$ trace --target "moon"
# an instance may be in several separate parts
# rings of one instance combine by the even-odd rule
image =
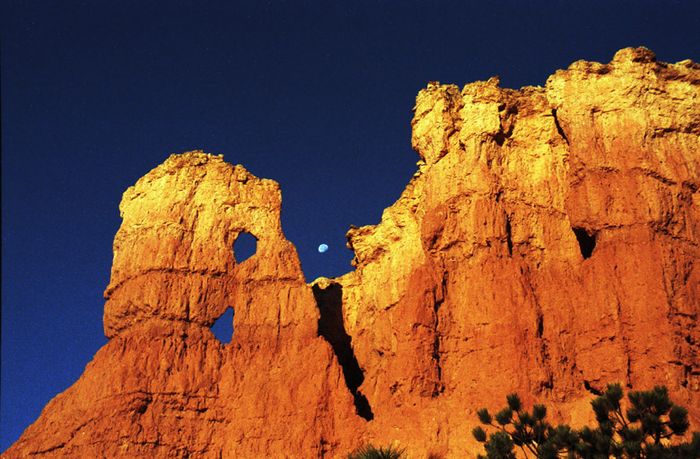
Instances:
[[[323,243],[318,246],[318,252],[321,253],[325,253],[329,248],[329,246],[327,244]]]

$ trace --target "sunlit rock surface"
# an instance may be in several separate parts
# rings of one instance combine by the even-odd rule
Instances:
[[[420,158],[417,172],[398,201],[386,210],[379,225],[350,229],[347,240],[355,253],[355,270],[337,279],[320,279],[306,286],[294,246],[284,238],[279,220],[280,192],[276,182],[255,178],[243,168],[199,152],[173,156],[126,191],[121,204],[123,223],[115,239],[112,278],[105,294],[104,331],[110,338],[74,385],[49,403],[40,417],[2,457],[343,457],[350,449],[368,441],[405,447],[410,458],[424,458],[429,451],[453,458],[476,455],[471,433],[479,406],[500,407],[506,394],[517,390],[526,403],[546,402],[554,418],[579,425],[590,420],[589,401],[610,381],[638,390],[666,384],[674,400],[690,409],[691,428],[700,429],[700,260],[700,66],[691,62],[659,63],[648,49],[620,50],[608,65],[579,61],[551,76],[543,88],[502,89],[496,78],[459,87],[432,83],[417,96],[412,143]],[[207,328],[230,306],[235,306],[235,333],[231,344],[222,345]],[[257,253],[238,265],[230,246],[244,230],[258,238]]]
[[[225,163],[222,157],[195,152],[172,156],[126,191],[120,206],[123,222],[115,238],[111,281],[105,293],[104,328],[110,341],[99,351],[76,384],[50,402],[39,419],[4,456],[9,457],[39,456],[89,458],[112,457],[210,457],[215,458],[274,457],[301,451],[312,457],[350,448],[356,443],[355,430],[361,429],[366,421],[356,415],[352,398],[330,344],[316,332],[320,315],[310,286],[306,285],[294,246],[283,235],[280,223],[281,194],[277,183],[255,177],[242,167]],[[230,344],[222,345],[208,328],[230,306],[235,307],[235,333]],[[256,254],[238,265],[232,249],[235,239],[244,231],[258,238]]]

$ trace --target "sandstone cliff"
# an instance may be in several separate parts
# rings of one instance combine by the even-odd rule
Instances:
[[[229,166],[222,157],[193,152],[172,156],[126,191],[120,206],[123,222],[115,238],[111,281],[105,292],[104,330],[110,341],[99,351],[76,384],[50,402],[37,422],[28,428],[18,442],[6,452],[5,457],[37,456],[94,458],[107,457],[264,457],[303,451],[312,457],[352,447],[355,441],[353,432],[365,423],[357,414],[330,345],[316,333],[319,313],[310,287],[305,282],[294,246],[283,235],[280,223],[281,194],[276,182],[256,178],[240,166]],[[215,338],[209,328],[228,307],[235,305],[235,336],[227,346]],[[256,255],[238,264],[232,250],[233,242],[244,231],[257,237]]]
[[[590,398],[607,383],[618,381],[635,390],[665,383],[674,400],[690,409],[692,427],[700,430],[700,245],[700,66],[687,60],[673,65],[657,62],[649,49],[622,49],[609,64],[578,62],[550,77],[544,88],[501,89],[496,78],[459,87],[432,83],[418,94],[413,123],[413,145],[420,157],[417,171],[399,200],[385,211],[379,225],[350,229],[347,241],[355,253],[354,272],[306,285],[294,247],[283,235],[279,218],[280,192],[276,182],[260,179],[218,157],[196,152],[173,156],[126,191],[120,207],[124,221],[115,239],[112,277],[106,292],[104,327],[110,341],[98,352],[77,383],[49,403],[40,417],[2,457],[340,457],[364,441],[405,446],[412,459],[434,452],[453,458],[474,455],[470,432],[480,405],[500,406],[506,393],[518,391],[528,403],[545,402],[557,418],[576,424],[588,421]],[[222,345],[207,328],[231,305],[236,305],[233,343]],[[243,230],[258,238],[257,255],[238,264],[230,247]]]

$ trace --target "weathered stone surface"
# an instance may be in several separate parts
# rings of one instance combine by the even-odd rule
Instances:
[[[697,318],[700,308],[700,67],[688,61],[673,65],[656,62],[649,49],[622,49],[608,65],[580,61],[550,77],[545,87],[525,87],[518,91],[500,88],[497,79],[469,84],[460,91],[456,86],[431,84],[418,95],[413,123],[413,146],[421,157],[420,168],[399,200],[385,211],[379,225],[353,229],[347,235],[355,256],[356,270],[336,280],[342,288],[345,319],[359,365],[366,370],[361,388],[375,413],[369,436],[379,444],[397,439],[419,455],[433,448],[455,457],[475,446],[469,431],[476,425],[475,410],[481,406],[501,407],[508,392],[518,391],[530,403],[536,400],[549,404],[559,418],[576,424],[589,421],[591,392],[617,381],[637,390],[665,383],[676,401],[690,408],[694,426],[700,426],[700,363]],[[583,257],[574,230],[593,237],[596,245],[588,258]]]
[[[184,155],[173,155],[161,166],[153,170],[125,192],[120,209],[124,221],[115,238],[111,281],[105,293],[107,300],[104,319],[105,334],[110,337],[140,321],[155,318],[184,321],[209,326],[230,306],[236,305],[236,334],[264,333],[273,340],[280,327],[288,328],[297,334],[315,336],[316,328],[313,318],[318,314],[309,289],[305,288],[303,275],[295,248],[283,235],[280,222],[281,195],[276,181],[255,178],[241,166],[233,167],[217,157],[195,152]],[[258,239],[256,256],[240,264],[236,264],[232,247],[239,234],[246,231]],[[270,298],[294,296],[275,308]]]
[[[620,382],[634,390],[665,383],[675,401],[689,408],[693,428],[700,429],[700,264],[700,66],[689,61],[672,64],[658,63],[648,49],[621,49],[608,65],[579,61],[551,76],[544,87],[501,88],[496,78],[459,87],[432,83],[417,96],[412,143],[420,158],[418,170],[397,202],[385,210],[379,225],[350,229],[347,241],[355,253],[355,270],[337,279],[320,279],[306,286],[294,247],[284,237],[279,220],[280,194],[277,183],[259,179],[217,157],[196,152],[173,156],[127,191],[120,207],[124,221],[115,239],[112,278],[105,294],[105,332],[110,338],[75,384],[48,404],[41,416],[2,457],[296,457],[341,457],[363,441],[405,446],[410,458],[424,458],[429,451],[456,458],[475,454],[471,432],[479,406],[501,406],[507,392],[519,391],[526,403],[544,402],[556,418],[578,425],[590,420],[589,400],[608,382]],[[232,344],[222,345],[207,328],[229,306],[235,306],[235,332]],[[241,231],[251,232],[259,241],[256,255],[238,265],[230,248]]]
[[[281,199],[277,183],[256,178],[240,166],[230,166],[221,157],[193,152],[172,156],[126,191],[120,207],[123,221],[114,241],[114,259],[111,281],[105,293],[104,331],[111,340],[98,352],[76,384],[50,402],[39,419],[4,456],[13,458],[34,455],[53,457],[290,457],[301,451],[315,458],[331,450],[347,450],[358,442],[365,421],[355,414],[354,404],[330,345],[317,332],[319,312],[311,289],[305,282],[294,246],[283,236],[279,219]],[[234,323],[235,333],[230,344],[223,345],[208,328],[230,306],[235,308]],[[238,265],[232,250],[233,242],[243,230],[258,238],[256,254]]]

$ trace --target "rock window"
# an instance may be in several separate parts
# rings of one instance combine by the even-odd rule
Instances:
[[[232,339],[234,331],[233,323],[234,311],[233,307],[228,307],[224,313],[218,318],[212,326],[211,329],[217,339],[224,344],[228,344]]]
[[[233,252],[234,258],[237,264],[243,263],[245,261],[256,253],[257,245],[257,238],[248,232],[241,232],[237,238],[233,245]]]

